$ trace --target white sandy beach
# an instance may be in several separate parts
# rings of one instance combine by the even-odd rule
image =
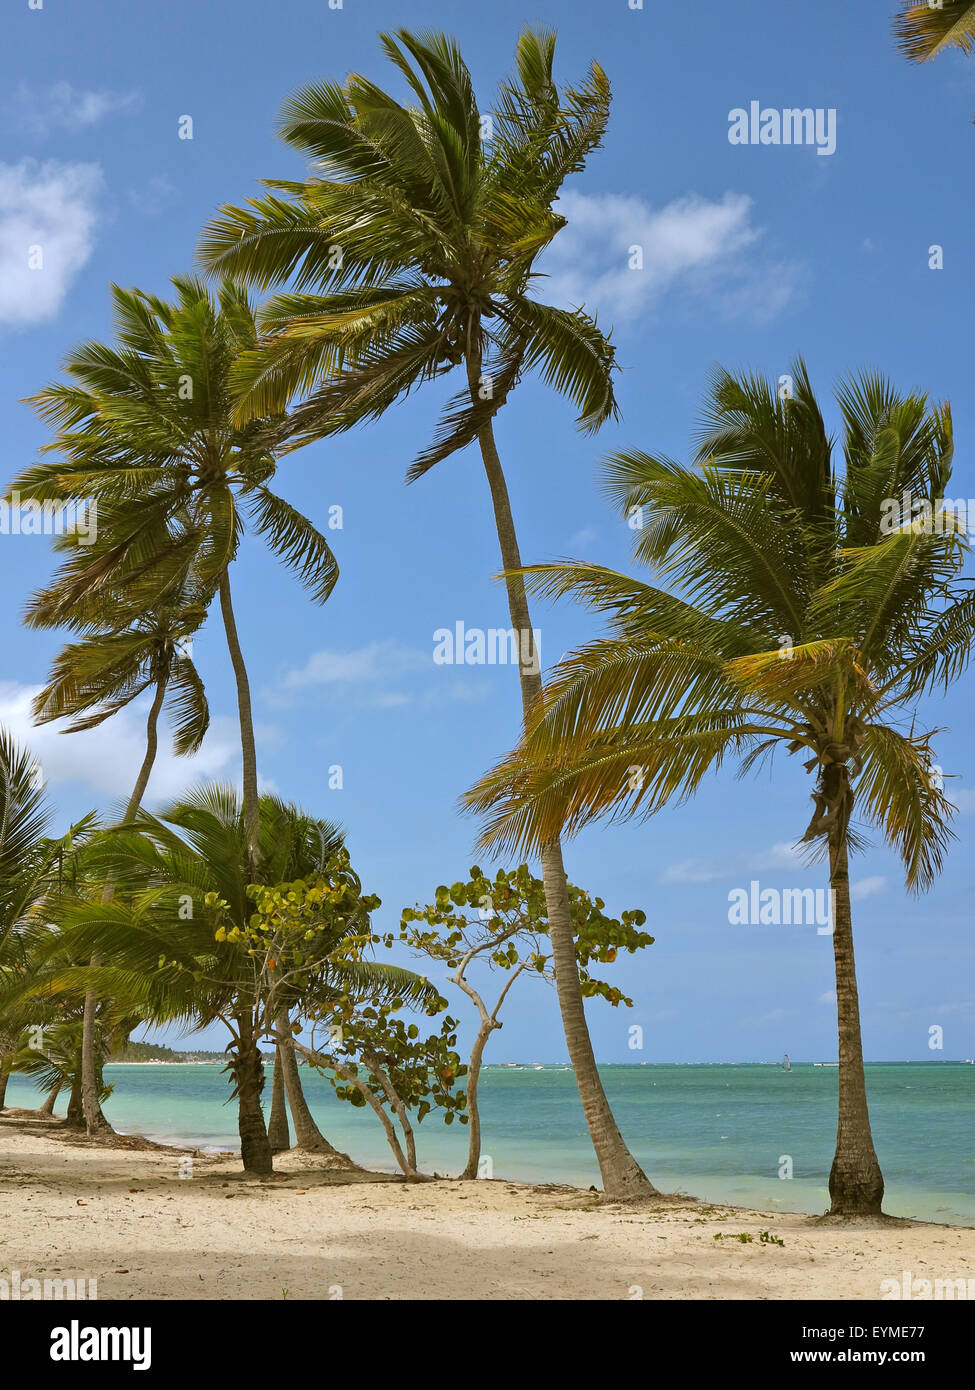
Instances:
[[[975,1229],[905,1222],[836,1225],[799,1215],[765,1213],[677,1199],[633,1207],[605,1202],[594,1193],[566,1187],[532,1187],[501,1181],[405,1183],[382,1175],[324,1168],[323,1160],[291,1153],[275,1159],[281,1174],[267,1181],[244,1179],[236,1157],[193,1157],[190,1177],[184,1153],[105,1148],[66,1138],[58,1122],[37,1123],[21,1111],[0,1117],[0,1277],[96,1279],[98,1299],[637,1299],[876,1299],[885,1279],[975,1279]],[[752,1243],[713,1239],[750,1232]],[[761,1243],[759,1233],[767,1230],[785,1245]]]

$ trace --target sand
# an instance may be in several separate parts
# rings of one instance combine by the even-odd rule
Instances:
[[[281,1173],[268,1181],[244,1178],[237,1157],[192,1156],[191,1177],[186,1153],[162,1148],[106,1148],[66,1134],[62,1123],[8,1110],[0,1121],[0,1277],[96,1279],[98,1299],[638,1299],[877,1299],[884,1279],[972,1279],[975,1294],[975,1229],[899,1221],[834,1224],[805,1216],[716,1206],[684,1198],[628,1206],[605,1201],[597,1194],[563,1186],[532,1187],[504,1181],[406,1183],[291,1152],[275,1159]],[[762,1243],[763,1230],[785,1243]],[[751,1233],[749,1244],[727,1238]]]

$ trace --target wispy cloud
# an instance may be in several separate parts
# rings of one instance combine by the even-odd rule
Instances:
[[[354,691],[355,703],[371,708],[391,710],[411,705],[427,708],[485,698],[491,692],[488,683],[475,680],[473,671],[466,672],[465,678],[446,679],[448,670],[434,666],[431,652],[407,647],[394,640],[383,640],[348,650],[326,649],[313,653],[303,665],[285,672],[276,685],[264,691],[264,697],[271,707],[292,707],[305,691],[330,691],[345,696]],[[424,676],[429,678],[421,687],[416,678]],[[404,691],[403,684],[413,688]]]
[[[752,859],[749,867],[756,870],[792,869],[803,865],[802,853],[795,845],[788,842],[778,842]]]
[[[588,550],[599,537],[599,533],[597,529],[590,527],[584,527],[572,535],[569,540],[569,548],[574,554]]]
[[[0,325],[21,327],[54,319],[74,279],[92,254],[97,216],[96,202],[103,185],[100,167],[94,164],[24,161],[17,164],[0,164]]]
[[[431,667],[431,656],[404,647],[393,640],[368,643],[362,647],[346,651],[324,649],[312,654],[304,665],[286,672],[281,682],[282,689],[292,690],[313,686],[381,681],[395,675]]]
[[[944,795],[957,809],[959,813],[964,814],[975,811],[975,789],[955,785],[950,779],[946,779]]]
[[[886,876],[876,875],[854,882],[851,887],[851,896],[854,901],[862,901],[886,891],[887,881]]]
[[[691,193],[657,209],[639,196],[613,194],[589,195],[571,191],[563,193],[555,207],[569,220],[540,261],[539,268],[550,277],[539,283],[539,296],[572,308],[581,304],[615,321],[629,321],[647,312],[665,293],[676,290],[709,295],[723,314],[768,319],[780,312],[792,297],[801,274],[796,263],[772,262],[755,252],[764,230],[753,223],[753,202],[747,195],[731,192],[714,201]]]
[[[142,187],[130,189],[128,195],[129,202],[133,209],[142,215],[150,217],[158,216],[179,192],[177,186],[163,174],[151,176]]]
[[[43,138],[61,130],[75,132],[89,129],[108,117],[130,112],[138,107],[141,99],[137,92],[117,92],[105,89],[89,90],[76,88],[66,81],[60,81],[42,88],[21,82],[5,104],[8,117],[16,126],[34,136]]]
[[[661,882],[685,884],[710,882],[721,876],[720,870],[711,862],[698,858],[689,858],[667,866],[661,875]]]

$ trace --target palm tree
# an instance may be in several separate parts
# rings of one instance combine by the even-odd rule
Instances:
[[[75,546],[53,585],[39,601],[47,625],[77,621],[79,614],[103,616],[118,593],[139,611],[152,610],[179,585],[192,564],[196,583],[208,595],[218,594],[237,690],[241,734],[244,798],[253,860],[258,846],[258,784],[250,688],[233,610],[230,574],[246,521],[296,573],[317,602],[325,602],[337,580],[337,564],[324,536],[268,486],[277,467],[269,420],[234,418],[238,402],[231,380],[234,363],[257,344],[254,310],[242,288],[223,282],[214,295],[194,277],[175,277],[173,303],[139,291],[111,287],[118,335],[116,344],[84,343],[67,358],[68,381],[50,385],[30,401],[57,435],[44,449],[60,457],[28,468],[10,487],[23,499],[54,503],[90,499],[96,504],[100,535],[95,547]]]
[[[52,1116],[59,1093],[65,1089],[72,1095],[76,1090],[83,1095],[83,1021],[81,1009],[74,1020],[46,1024],[43,1029],[43,1044],[41,1048],[25,1046],[13,1057],[12,1071],[30,1077],[38,1088],[47,1093],[41,1112]],[[112,1087],[105,1084],[102,1075],[103,1058],[109,1050],[107,1037],[99,1039],[98,1059],[96,1075],[99,1103],[103,1102],[111,1095]],[[123,1034],[117,1032],[113,1035],[119,1039]]]
[[[34,700],[34,721],[40,724],[69,717],[72,721],[63,732],[72,733],[96,727],[151,689],[153,696],[147,715],[145,753],[122,822],[130,822],[143,801],[158,751],[158,720],[168,696],[174,721],[174,750],[177,755],[192,755],[200,748],[209,724],[209,711],[202,682],[190,655],[190,639],[206,614],[206,593],[187,576],[175,596],[171,594],[155,608],[127,619],[110,594],[102,592],[99,600],[106,613],[98,622],[97,611],[72,615],[74,625],[84,628],[83,640],[67,644],[55,659],[49,683]],[[82,1098],[88,1137],[113,1132],[100,1107],[96,1029],[97,995],[89,988],[85,997],[82,1053]],[[51,598],[42,592],[28,609],[28,621],[37,626],[48,625]]]
[[[4,987],[24,972],[28,955],[28,924],[32,908],[43,893],[52,858],[45,837],[51,814],[39,775],[38,765],[28,751],[17,746],[5,730],[0,729],[0,980]],[[5,1008],[0,1021],[0,1110],[4,1105],[6,1089],[23,1024],[23,1019]]]
[[[894,30],[901,51],[911,60],[917,62],[925,61],[938,55],[948,48],[955,47],[968,54],[975,45],[975,0],[944,0],[936,7],[924,0],[912,0],[895,19]]]
[[[239,378],[251,412],[278,416],[295,394],[309,393],[282,431],[295,442],[329,435],[378,416],[420,384],[458,370],[463,384],[441,420],[434,440],[407,472],[411,482],[458,450],[477,442],[487,477],[504,568],[511,625],[519,640],[523,717],[541,694],[541,679],[508,491],[492,422],[524,372],[533,369],[576,404],[580,428],[592,432],[617,413],[613,390],[614,349],[590,315],[542,304],[534,295],[536,259],[566,222],[553,206],[563,182],[603,140],[611,94],[605,72],[594,62],[582,85],[558,90],[553,77],[555,34],[524,32],[517,47],[517,77],[501,85],[494,111],[480,115],[468,68],[451,38],[402,32],[380,36],[385,53],[408,84],[416,104],[404,105],[362,76],[304,87],[285,106],[279,133],[291,147],[314,162],[313,177],[304,183],[269,181],[272,193],[242,209],[226,208],[204,233],[201,254],[206,267],[268,287],[293,278],[294,291],[272,299],[261,316],[267,335],[260,349],[242,358]],[[621,1198],[652,1194],[654,1190],[626,1148],[607,1101],[592,1050],[575,959],[565,873],[558,834],[540,847],[562,1020],[580,1094],[607,1193]]]
[[[64,940],[52,949],[91,954],[111,963],[89,970],[64,969],[54,977],[54,987],[68,988],[82,980],[152,1023],[179,1021],[195,1031],[221,1021],[230,1035],[228,1068],[234,1084],[243,1164],[246,1171],[264,1175],[272,1171],[272,1157],[260,1099],[265,1078],[260,1043],[276,1036],[276,1021],[283,1009],[302,1007],[302,993],[271,991],[250,956],[227,939],[227,928],[245,929],[253,914],[251,846],[242,800],[232,788],[205,785],[156,817],[140,810],[132,824],[109,831],[92,848],[90,863],[100,864],[117,889],[117,899],[107,903],[103,895],[82,896],[58,914]],[[402,968],[344,959],[339,949],[347,932],[368,929],[368,916],[338,923],[329,944],[336,952],[308,969],[319,1000],[353,991],[423,1003],[436,993],[424,979]],[[260,797],[258,882],[275,885],[293,861],[295,840],[309,820],[272,796]]]
[[[607,489],[637,524],[636,555],[659,572],[661,587],[589,563],[540,566],[526,571],[531,592],[572,596],[609,618],[611,634],[570,654],[558,668],[520,748],[469,793],[468,806],[489,813],[484,839],[494,847],[542,844],[557,824],[574,833],[597,817],[646,816],[691,796],[707,772],[734,757],[744,772],[777,750],[805,755],[816,810],[801,840],[827,859],[834,900],[833,931],[839,1042],[839,1121],[829,1185],[833,1214],[879,1214],[884,1186],[871,1135],[865,1088],[847,857],[864,842],[853,813],[900,851],[909,890],[926,889],[941,867],[952,809],[932,771],[931,733],[917,731],[915,705],[925,692],[953,681],[969,661],[975,627],[975,593],[959,577],[967,546],[954,517],[939,509],[952,465],[951,417],[947,406],[929,407],[923,395],[900,396],[879,376],[861,375],[839,389],[845,468],[839,470],[802,362],[794,366],[795,399],[782,399],[765,380],[717,374],[694,468],[637,452],[618,455],[607,466]],[[898,518],[893,509],[906,495],[918,504]]]
[[[44,1014],[25,1012],[23,998],[24,983],[34,977],[36,948],[47,930],[43,905],[57,888],[64,859],[76,839],[83,838],[93,825],[93,817],[86,817],[59,840],[47,837],[52,815],[38,764],[29,750],[19,747],[8,733],[0,727],[0,1106],[2,1110],[7,1081],[26,1026],[44,1021]]]

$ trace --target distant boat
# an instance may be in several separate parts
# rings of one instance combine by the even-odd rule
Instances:
[[[838,1067],[838,1063],[832,1063],[834,1062],[826,1063],[820,1062],[816,1062],[812,1064],[816,1067],[830,1067],[834,1068]]]
[[[781,1065],[783,1070],[787,1072],[791,1071],[791,1063],[788,1054],[784,1054],[783,1060]]]

